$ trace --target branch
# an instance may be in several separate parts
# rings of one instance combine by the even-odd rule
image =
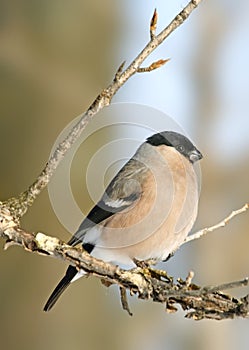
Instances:
[[[188,18],[191,13],[199,4],[202,0],[192,0],[188,4],[162,32],[156,35],[158,15],[154,12],[150,25],[150,41],[124,71],[124,62],[120,65],[111,84],[101,92],[66,137],[57,147],[41,173],[33,184],[16,198],[11,198],[0,204],[0,235],[6,239],[5,250],[13,244],[22,246],[27,251],[60,259],[99,278],[106,286],[117,284],[120,288],[122,307],[131,314],[127,300],[126,290],[141,299],[164,303],[168,312],[177,312],[176,303],[187,311],[186,317],[198,320],[206,318],[219,319],[233,318],[237,316],[242,317],[249,317],[249,295],[239,299],[230,296],[221,292],[225,289],[248,285],[248,279],[215,286],[200,287],[192,283],[193,272],[189,273],[186,280],[179,279],[175,281],[164,271],[154,269],[142,264],[131,270],[127,271],[113,265],[94,258],[80,248],[73,248],[58,239],[39,233],[35,234],[28,232],[20,227],[20,219],[27,211],[41,192],[47,185],[59,164],[67,152],[77,139],[93,116],[106,106],[110,104],[114,95],[134,73],[153,71],[163,65],[167,60],[160,59],[146,68],[141,68],[141,65],[148,56],[177,28]],[[189,238],[184,243],[199,238],[205,234],[223,226],[235,216],[248,209],[248,204],[232,214],[218,224],[200,231]]]
[[[231,219],[240,214],[248,210],[249,206],[249,203],[246,203],[243,207],[237,210],[232,211],[230,215],[229,215],[224,219],[217,224],[207,228],[202,229],[197,232],[196,233],[189,236],[185,239],[184,243],[187,243],[193,240],[198,239],[207,234],[208,233],[213,232],[213,231],[225,226],[229,223]]]
[[[28,207],[32,205],[34,201],[41,192],[48,184],[53,174],[65,155],[81,134],[93,116],[106,106],[110,104],[113,97],[117,92],[126,82],[129,78],[139,71],[141,65],[144,61],[167,37],[187,19],[192,12],[199,4],[202,0],[191,0],[188,4],[173,20],[168,26],[157,35],[155,35],[157,20],[157,14],[155,10],[150,25],[151,40],[131,63],[122,73],[124,63],[121,64],[111,84],[100,93],[88,109],[87,111],[82,114],[80,119],[67,136],[57,147],[39,176],[33,184],[25,191],[21,193],[18,197],[8,199],[4,204],[11,212],[11,214],[17,222],[27,211]],[[152,70],[157,68],[165,63],[164,60],[159,60],[159,64],[154,63],[155,68],[149,68]]]
[[[186,280],[178,279],[174,282],[173,278],[167,275],[166,271],[154,269],[144,264],[140,264],[135,268],[131,270],[124,270],[116,266],[94,258],[81,248],[73,248],[56,238],[48,236],[40,232],[35,235],[20,228],[12,222],[12,226],[8,221],[8,227],[2,235],[7,239],[5,249],[14,244],[23,246],[25,250],[60,259],[80,269],[84,269],[88,274],[93,275],[100,279],[106,287],[116,283],[120,288],[122,307],[131,315],[126,296],[126,290],[132,295],[136,295],[140,299],[163,303],[166,305],[166,311],[171,313],[177,311],[176,305],[179,304],[186,313],[186,318],[192,318],[196,320],[207,319],[212,319],[219,320],[240,317],[244,318],[249,316],[249,294],[241,298],[236,298],[222,292],[227,289],[240,287],[248,285],[248,278],[242,280],[214,286],[207,286],[201,287],[191,282],[194,276],[193,272],[190,272]],[[228,222],[233,217],[245,211],[241,208],[223,220],[221,222]],[[6,223],[0,216],[0,227],[6,227]],[[222,225],[217,224],[215,230]],[[8,214],[5,209],[6,218]]]

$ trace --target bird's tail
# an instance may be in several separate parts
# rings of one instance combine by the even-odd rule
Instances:
[[[52,293],[44,307],[43,311],[49,311],[54,305],[60,296],[65,290],[69,285],[75,276],[77,275],[78,271],[75,267],[70,265],[67,270],[65,275],[56,287]]]

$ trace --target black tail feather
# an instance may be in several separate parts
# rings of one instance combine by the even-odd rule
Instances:
[[[49,311],[54,305],[60,296],[65,290],[69,285],[71,281],[75,276],[77,273],[78,272],[76,268],[72,266],[69,266],[67,270],[65,275],[56,287],[52,293],[44,307],[43,311]]]

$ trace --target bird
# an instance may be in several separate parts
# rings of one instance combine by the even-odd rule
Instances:
[[[114,177],[109,184],[99,201],[90,211],[68,243],[73,247],[79,244],[91,255],[106,262],[116,263],[127,268],[134,267],[136,261],[152,261],[156,262],[166,261],[181,245],[191,230],[197,216],[199,196],[198,189],[198,181],[194,163],[203,158],[202,154],[186,136],[175,131],[162,131],[149,136],[139,147],[135,153]],[[60,296],[71,283],[87,273],[83,270],[79,270],[70,264],[64,276],[52,293],[44,307],[44,311],[49,311],[54,305]]]

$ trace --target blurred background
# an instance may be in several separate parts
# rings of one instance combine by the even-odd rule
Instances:
[[[1,200],[17,195],[31,184],[42,169],[59,134],[73,119],[87,108],[97,95],[112,79],[116,69],[123,60],[130,62],[149,40],[149,21],[156,6],[159,16],[158,30],[162,30],[187,2],[158,0],[148,2],[128,0],[124,1],[42,0],[0,0],[0,114]],[[169,114],[188,133],[205,156],[202,162],[202,187],[198,220],[195,225],[195,230],[214,224],[248,201],[249,143],[248,135],[249,127],[248,108],[249,74],[248,70],[249,52],[247,45],[249,34],[248,15],[249,3],[241,0],[205,0],[194,12],[146,62],[148,64],[157,59],[170,57],[171,61],[158,71],[133,77],[114,98],[114,102],[131,102],[148,105]],[[90,349],[186,349],[249,349],[248,320],[194,322],[185,319],[182,310],[173,315],[166,314],[162,305],[130,299],[130,306],[134,314],[132,318],[122,311],[116,287],[105,288],[94,278],[78,281],[69,289],[51,312],[46,314],[41,310],[47,298],[67,266],[61,262],[28,253],[18,247],[12,247],[6,252],[0,251],[0,344],[3,349]],[[197,241],[182,247],[164,267],[176,277],[185,277],[190,269],[195,270],[195,282],[204,285],[221,283],[239,279],[248,275],[249,262],[248,213],[236,218],[225,228]],[[31,231],[42,231],[67,241],[69,234],[54,214],[47,191],[44,191],[23,219],[22,226]],[[87,213],[92,203],[86,188],[84,193],[85,169],[92,156],[72,164],[72,189],[83,212]],[[99,143],[95,140],[88,143],[86,148],[93,156],[98,151]],[[238,297],[248,293],[249,288],[230,291]]]

